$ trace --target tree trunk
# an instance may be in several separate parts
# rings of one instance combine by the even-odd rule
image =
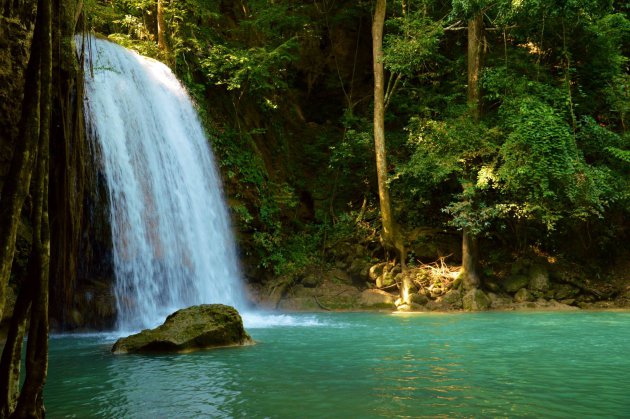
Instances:
[[[374,97],[374,136],[378,185],[383,231],[383,239],[385,244],[393,247],[394,241],[395,230],[388,187],[386,183],[387,179],[387,166],[384,125],[384,73],[382,43],[383,30],[386,8],[386,0],[377,0],[372,28],[373,46]]]
[[[52,79],[52,31],[51,0],[40,0],[38,6],[41,11],[42,20],[41,55],[41,120],[36,178],[34,184],[35,189],[32,194],[34,199],[33,214],[33,241],[31,258],[33,258],[35,267],[29,280],[32,285],[32,301],[26,357],[26,376],[13,417],[43,418],[45,414],[43,403],[43,388],[46,380],[48,361],[48,315],[50,240],[48,209],[48,185],[50,126]]]
[[[7,337],[0,362],[0,418],[9,417],[15,408],[19,394],[19,383],[21,364],[21,358],[24,338],[26,329],[27,319],[31,303],[30,285],[26,284],[21,287],[15,306],[8,332]],[[29,261],[29,271],[32,270],[32,261]]]
[[[31,51],[25,75],[24,98],[22,104],[22,111],[19,124],[19,140],[13,156],[10,169],[0,197],[0,319],[3,315],[7,288],[15,250],[15,243],[23,205],[28,192],[38,143],[40,124],[40,42],[42,27],[39,9],[31,47]]]
[[[462,268],[461,272],[464,288],[468,290],[470,289],[479,287],[480,281],[477,271],[478,252],[477,251],[477,238],[468,231],[465,227],[463,231],[462,250]]]
[[[484,42],[483,38],[484,34],[483,12],[478,12],[473,18],[468,21],[468,77],[467,102],[470,111],[474,119],[478,121],[481,116],[481,107],[480,98],[481,96],[479,79],[482,66]]]
[[[91,171],[86,169],[90,163],[88,143],[85,138],[83,123],[83,85],[84,51],[81,55],[78,65],[73,45],[73,38],[78,18],[82,17],[82,1],[53,0],[53,44],[59,53],[53,55],[53,94],[51,140],[55,145],[51,148],[49,160],[50,169],[49,177],[55,181],[50,183],[49,200],[50,209],[51,241],[56,245],[51,248],[50,289],[50,299],[55,301],[50,314],[64,324],[73,301],[75,285],[79,272],[80,263],[89,264],[93,254],[89,249],[80,249],[83,232],[86,231],[84,206],[88,186],[93,180]],[[80,19],[83,30],[87,30],[85,26],[84,19]],[[96,187],[91,187],[90,191],[96,191]]]
[[[7,361],[11,371],[2,377],[2,412],[15,418],[32,417],[39,418],[45,415],[42,398],[48,363],[48,281],[50,246],[50,239],[48,219],[48,172],[52,78],[52,13],[50,0],[40,0],[38,6],[36,30],[33,42],[39,49],[31,53],[38,53],[40,70],[37,84],[40,88],[39,97],[39,121],[36,174],[32,187],[33,205],[32,213],[33,223],[33,238],[27,283],[22,287],[19,298],[21,300],[12,322],[12,336],[14,340],[3,355],[3,367]],[[24,329],[27,309],[30,304],[31,310],[26,358],[26,377],[14,411],[11,414],[16,394],[16,382],[15,373],[19,372],[21,341],[17,342]]]
[[[165,34],[166,26],[164,18],[163,2],[166,0],[157,0],[157,25],[158,45],[159,49],[163,51],[167,51],[167,46]]]
[[[373,20],[372,28],[373,50],[374,96],[374,135],[378,186],[380,203],[382,226],[382,235],[383,243],[386,249],[395,251],[399,257],[402,266],[404,269],[406,254],[404,244],[392,212],[390,195],[387,183],[387,157],[386,153],[384,120],[385,106],[383,51],[383,32],[386,10],[386,0],[377,0]],[[403,281],[401,293],[403,298],[408,297],[409,281]]]
[[[48,291],[50,243],[49,236],[47,199],[48,191],[47,185],[48,159],[48,137],[43,134],[38,159],[38,170],[35,184],[37,197],[34,207],[34,227],[32,251],[30,257],[33,262],[34,269],[29,271],[29,285],[32,295],[31,311],[26,356],[26,375],[15,412],[13,416],[20,418],[26,417],[33,418],[39,418],[44,417],[44,412],[42,395],[47,373],[48,355]]]
[[[484,33],[483,12],[479,11],[473,18],[468,21],[468,75],[467,102],[470,113],[475,121],[479,121],[481,114],[481,96],[479,79],[482,66],[483,54],[483,39]],[[462,278],[465,289],[477,288],[480,284],[480,279],[477,270],[478,261],[477,242],[477,237],[468,228],[464,227],[462,237],[462,270],[460,276]],[[464,173],[464,190],[467,187],[473,187],[472,174],[465,170]]]

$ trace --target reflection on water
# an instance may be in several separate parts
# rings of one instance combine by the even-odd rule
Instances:
[[[115,406],[108,406],[111,396],[101,396],[99,402],[104,408],[103,414],[112,417],[137,417],[138,413],[147,417],[156,417],[166,408],[164,396],[168,395],[168,404],[174,406],[185,406],[188,413],[195,416],[214,416],[227,415],[231,412],[227,409],[236,399],[239,394],[237,382],[232,370],[226,367],[225,363],[208,360],[201,369],[195,359],[190,357],[158,357],[150,358],[126,359],[121,362],[114,362],[108,366],[107,371],[109,378],[108,383],[117,390]],[[185,372],[185,380],[178,380],[183,377],[181,372]],[[133,374],[129,374],[129,368],[133,368]],[[130,361],[135,365],[126,365]]]
[[[249,331],[259,344],[251,347],[222,349],[182,355],[114,356],[109,353],[111,342],[103,342],[103,336],[63,336],[51,340],[50,375],[45,394],[49,417],[263,417],[284,418],[307,417],[533,417],[623,417],[630,413],[627,378],[630,373],[630,360],[627,356],[630,319],[629,313],[595,313],[545,314],[486,313],[482,314],[427,316],[395,316],[372,314],[335,314],[295,315],[270,321],[268,327],[260,323]]]

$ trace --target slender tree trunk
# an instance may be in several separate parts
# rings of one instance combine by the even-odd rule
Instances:
[[[33,210],[33,244],[31,257],[35,262],[35,268],[29,281],[32,285],[32,300],[26,358],[26,375],[15,412],[12,416],[20,418],[43,418],[45,414],[43,403],[43,388],[46,380],[48,361],[48,315],[50,248],[50,236],[48,210],[48,180],[52,77],[52,31],[51,0],[40,0],[38,7],[41,11],[43,27],[41,42],[41,121],[36,177],[34,184],[35,190],[33,194],[34,203]]]
[[[477,272],[478,251],[477,250],[477,238],[469,232],[469,230],[465,228],[463,231],[462,250],[462,277],[464,281],[464,285],[465,289],[470,289],[478,287],[480,284],[480,279]]]
[[[40,418],[45,416],[42,394],[47,372],[48,336],[48,281],[50,246],[50,240],[48,220],[48,166],[50,126],[52,78],[52,13],[50,0],[40,0],[38,4],[36,29],[33,41],[34,49],[31,54],[38,54],[39,73],[36,82],[38,89],[38,123],[37,162],[32,191],[33,201],[32,217],[33,221],[33,238],[27,282],[20,291],[18,305],[12,321],[10,339],[2,357],[3,373],[0,380],[2,414],[17,418],[31,417]],[[31,310],[26,360],[26,377],[14,411],[12,412],[17,394],[17,383],[21,361],[20,356],[23,336],[29,305]],[[8,371],[4,372],[5,366]]]
[[[21,359],[23,344],[31,301],[30,287],[26,283],[21,289],[18,296],[7,335],[7,337],[0,362],[0,418],[9,417],[15,408],[19,394],[19,382],[21,366]],[[29,271],[32,271],[32,261],[29,261]]]
[[[0,319],[3,315],[7,288],[14,256],[16,238],[22,209],[29,187],[38,143],[40,123],[40,46],[41,19],[39,9],[35,27],[29,60],[25,75],[24,97],[19,125],[19,140],[12,159],[10,170],[3,187],[0,199]]]
[[[468,78],[467,101],[470,111],[477,122],[481,116],[481,111],[480,98],[481,96],[479,78],[483,60],[484,38],[484,30],[483,13],[479,12],[473,18],[468,21]]]
[[[383,31],[386,8],[386,0],[377,0],[372,28],[373,46],[374,97],[374,134],[377,174],[384,243],[390,247],[395,248],[395,228],[393,216],[391,208],[391,203],[387,181],[387,162],[385,140],[384,115],[385,110],[384,105],[384,72],[382,42],[383,42]]]
[[[387,4],[386,0],[376,0],[372,29],[373,51],[374,95],[374,135],[378,186],[380,203],[382,226],[382,237],[385,248],[393,250],[399,255],[401,264],[404,269],[406,254],[404,244],[393,215],[390,196],[387,181],[387,156],[386,152],[384,119],[385,113],[385,87],[383,57],[383,31]],[[402,299],[407,301],[410,281],[403,281],[401,292]]]
[[[383,238],[385,245],[395,249],[395,240],[396,230],[391,207],[391,201],[389,191],[387,184],[387,161],[385,139],[384,116],[384,73],[382,43],[383,31],[386,8],[386,0],[377,0],[372,28],[373,46],[374,95],[374,136],[378,185],[383,232]]]
[[[158,46],[162,51],[167,51],[167,46],[165,34],[166,26],[164,16],[163,4],[165,0],[157,0],[157,24]]]
[[[481,114],[480,72],[482,67],[483,53],[483,39],[484,33],[483,12],[479,11],[473,18],[468,21],[468,77],[467,102],[469,110],[475,121],[479,121]],[[464,288],[468,289],[477,288],[480,284],[480,279],[477,270],[478,261],[477,242],[477,237],[468,228],[464,227],[462,237],[462,266],[461,277],[463,280]],[[464,189],[471,186],[472,182],[472,174],[464,172]]]

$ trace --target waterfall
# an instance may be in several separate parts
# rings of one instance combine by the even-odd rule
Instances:
[[[119,330],[136,330],[157,325],[174,310],[199,303],[222,303],[241,308],[245,305],[236,251],[220,180],[203,128],[187,92],[167,66],[108,41],[89,37],[91,54],[86,61],[86,120],[107,186],[112,234],[114,267],[116,276],[115,289]]]

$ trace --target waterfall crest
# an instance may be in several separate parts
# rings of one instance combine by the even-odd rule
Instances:
[[[86,119],[92,140],[100,158],[99,164],[106,180],[112,232],[114,266],[116,277],[115,293],[117,304],[119,330],[133,330],[155,326],[174,310],[199,303],[223,303],[243,309],[244,301],[240,271],[219,175],[204,132],[191,100],[186,91],[167,66],[159,62],[142,56],[106,40],[87,38],[91,45],[91,58],[86,61]],[[90,76],[90,63],[94,72]]]

